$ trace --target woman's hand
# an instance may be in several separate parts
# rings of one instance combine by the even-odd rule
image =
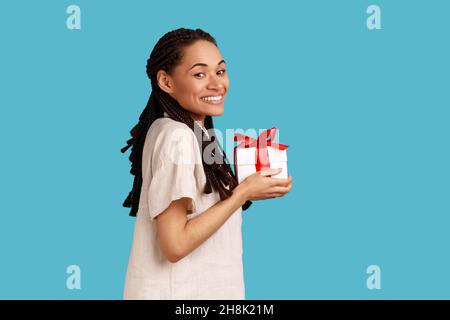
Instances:
[[[283,196],[291,190],[292,186],[292,178],[290,175],[287,179],[279,178],[273,178],[269,176],[278,174],[283,170],[279,168],[277,169],[270,169],[257,172],[249,176],[240,183],[236,188],[240,188],[244,194],[246,200],[256,200],[269,199]]]

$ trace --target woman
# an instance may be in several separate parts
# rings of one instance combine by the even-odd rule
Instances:
[[[242,259],[242,209],[247,209],[253,200],[267,199],[282,196],[291,190],[291,176],[287,180],[269,177],[280,172],[278,168],[256,173],[238,184],[225,153],[209,130],[213,128],[212,116],[220,116],[224,111],[224,102],[229,84],[225,63],[212,36],[200,29],[196,30],[181,28],[164,35],[156,44],[147,62],[147,73],[152,85],[152,92],[146,107],[139,119],[139,123],[131,130],[132,137],[122,152],[132,147],[130,158],[132,163],[131,172],[135,177],[133,187],[123,205],[131,208],[130,216],[136,216],[133,242],[125,282],[124,299],[245,299]],[[205,161],[209,156],[222,161]],[[201,138],[194,132],[201,132]]]

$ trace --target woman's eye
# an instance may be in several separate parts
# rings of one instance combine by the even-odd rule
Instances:
[[[226,73],[226,70],[224,69],[222,70],[220,70],[218,71],[219,75],[222,75]],[[194,75],[194,76],[198,78],[203,78],[203,76],[201,77],[199,76],[202,75],[204,75],[204,73],[198,73]]]

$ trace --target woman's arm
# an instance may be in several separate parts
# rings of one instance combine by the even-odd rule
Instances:
[[[188,220],[186,215],[189,198],[183,198],[173,201],[169,207],[162,213],[156,217],[157,223],[159,244],[164,254],[170,262],[174,263],[186,256],[205,241],[219,229],[227,220],[231,215],[245,203],[246,200],[245,191],[237,186],[233,192],[232,196],[225,200],[219,201],[214,205],[194,218]]]
[[[226,222],[228,218],[248,200],[257,200],[273,198],[282,196],[291,190],[291,182],[292,178],[285,179],[271,178],[266,176],[276,174],[281,171],[277,169],[272,169],[262,172],[258,172],[250,176],[246,179],[233,190],[233,194],[227,199],[219,201],[205,211],[194,218],[187,220],[187,211],[189,198],[182,198],[171,202],[170,206],[166,210],[156,217],[157,223],[159,244],[163,253],[169,261],[174,263],[186,256],[205,241],[212,235]]]

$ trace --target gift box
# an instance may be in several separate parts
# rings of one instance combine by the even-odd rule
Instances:
[[[282,168],[282,171],[278,174],[271,176],[277,178],[288,178],[287,161],[287,157],[286,150],[289,146],[279,143],[273,142],[277,128],[274,128],[263,131],[257,139],[241,134],[234,134],[234,141],[241,142],[234,149],[234,161],[235,173],[240,184],[245,178],[254,173],[266,169]]]

